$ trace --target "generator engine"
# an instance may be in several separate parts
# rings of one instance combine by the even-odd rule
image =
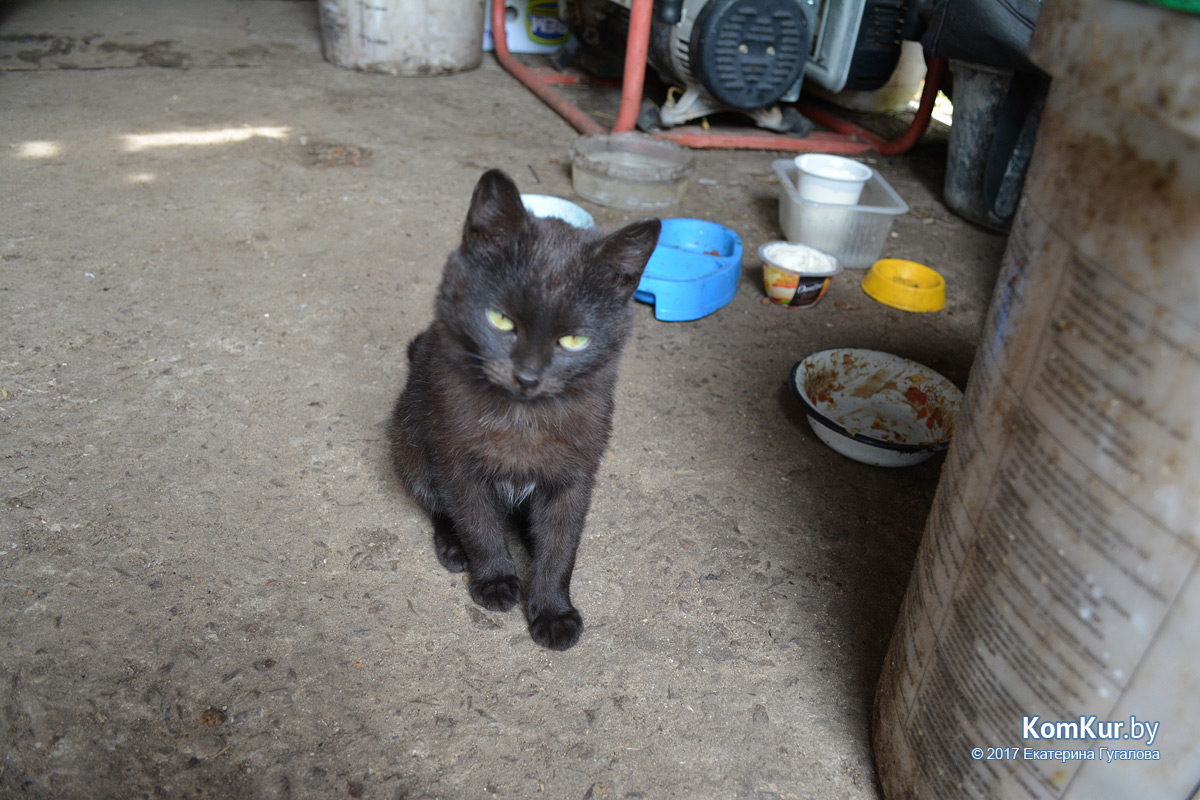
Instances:
[[[659,107],[650,104],[639,119],[639,127],[671,127],[724,110],[748,115],[758,126],[777,131],[807,131],[811,126],[792,108],[779,106],[798,99],[803,81],[811,80],[831,91],[877,88],[887,81],[899,57],[908,0],[655,0],[647,60],[663,81],[683,89]],[[631,0],[570,0],[565,7],[567,22],[585,49],[584,67],[610,73],[623,58]]]

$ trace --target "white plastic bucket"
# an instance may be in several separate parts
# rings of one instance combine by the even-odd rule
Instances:
[[[484,0],[320,0],[318,5],[325,58],[336,65],[359,70],[397,75],[435,75],[471,69],[481,64],[484,15]]]
[[[888,799],[1188,800],[1200,784],[1200,431],[1200,153],[1200,17],[1121,0],[1046,0],[1030,55],[1054,80],[955,435],[877,691],[874,743],[881,784]]]

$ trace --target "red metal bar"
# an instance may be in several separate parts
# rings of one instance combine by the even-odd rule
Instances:
[[[535,68],[531,70],[536,74],[538,80],[544,84],[561,85],[568,85],[591,84],[592,81],[579,75],[553,72],[545,69],[537,69]]]
[[[538,77],[532,70],[512,56],[508,49],[505,28],[505,0],[492,0],[492,30],[495,56],[502,66],[580,132],[584,134],[603,133],[606,129],[575,106],[571,101]]]
[[[632,0],[623,76],[622,97],[617,119],[613,127],[613,132],[625,132],[634,130],[643,95],[644,81],[652,19],[653,0]]]
[[[761,132],[757,133],[729,132],[733,129],[704,129],[699,126],[680,126],[657,134],[658,138],[668,139],[681,145],[693,148],[724,149],[751,149],[798,152],[817,152],[847,155],[859,154],[874,149],[873,145],[842,133],[814,132],[804,138]]]
[[[568,73],[560,72],[554,69],[531,67],[532,72],[536,75],[538,80],[548,84],[565,85],[581,85],[615,87],[621,86],[621,82],[613,79],[599,78]]]

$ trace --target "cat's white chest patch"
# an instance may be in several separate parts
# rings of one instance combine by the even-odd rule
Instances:
[[[514,507],[518,505],[528,498],[533,492],[535,488],[535,483],[531,482],[521,486],[516,485],[509,481],[498,481],[495,485],[496,490],[501,500],[505,502],[509,507]]]

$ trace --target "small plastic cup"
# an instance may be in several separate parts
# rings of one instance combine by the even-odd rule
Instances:
[[[535,194],[522,194],[521,197],[524,207],[535,216],[559,218],[578,228],[595,228],[594,218],[583,208],[567,200],[549,195]]]
[[[800,308],[814,306],[826,292],[833,276],[841,272],[843,267],[839,261],[829,254],[806,245],[781,241],[766,243],[759,248],[758,253],[763,262],[763,277],[766,294],[774,302],[787,307]]]
[[[858,203],[865,183],[872,175],[871,167],[853,160],[833,155],[810,153],[795,157],[794,161],[799,172],[798,191],[801,199],[811,202],[835,205],[854,205]]]

